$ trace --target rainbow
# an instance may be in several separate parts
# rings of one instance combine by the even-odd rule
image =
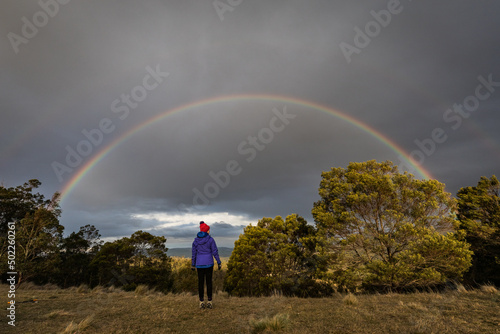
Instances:
[[[395,152],[404,158],[408,165],[413,167],[423,178],[429,179],[433,179],[432,175],[422,167],[412,161],[404,149],[377,130],[366,124],[350,116],[339,111],[313,102],[295,98],[277,95],[255,94],[240,94],[236,95],[221,96],[205,99],[180,106],[163,112],[137,125],[115,139],[96,154],[80,168],[72,178],[66,183],[61,191],[61,202],[68,196],[75,187],[93,167],[97,165],[108,153],[132,136],[150,125],[165,118],[170,115],[191,109],[223,102],[252,100],[277,102],[293,104],[317,110],[334,116],[351,124],[374,137]]]

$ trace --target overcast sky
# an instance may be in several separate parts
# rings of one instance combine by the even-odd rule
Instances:
[[[313,223],[311,212],[323,170],[373,159],[401,163],[401,155],[374,133],[379,133],[413,157],[415,164],[441,182],[453,196],[461,187],[476,185],[481,176],[500,175],[500,3],[496,1],[334,1],[328,0],[280,1],[232,0],[210,1],[110,0],[106,1],[30,0],[0,2],[0,182],[11,188],[36,177],[43,183],[40,191],[49,197],[56,191],[62,191],[93,159],[97,161],[63,197],[61,222],[67,234],[86,224],[94,224],[106,240],[127,236],[140,229],[167,237],[167,248],[190,246],[201,219],[208,223],[219,246],[232,247],[243,227],[261,218],[296,213]],[[420,171],[408,165],[407,169],[422,178]],[[325,110],[336,110],[340,118]],[[108,153],[97,159],[99,152]]]

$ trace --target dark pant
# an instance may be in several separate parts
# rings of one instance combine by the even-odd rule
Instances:
[[[198,285],[199,297],[200,301],[204,301],[204,285],[206,279],[208,301],[212,301],[212,281],[213,267],[208,267],[210,268],[197,268],[198,278]]]

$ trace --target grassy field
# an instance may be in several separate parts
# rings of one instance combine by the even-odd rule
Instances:
[[[39,287],[27,284],[16,291],[16,328],[6,325],[6,309],[2,314],[1,333],[217,333],[256,333],[260,332],[309,333],[500,333],[500,292],[492,287],[469,291],[462,289],[440,293],[434,293],[351,295],[337,294],[330,298],[309,299],[277,297],[245,298],[230,297],[220,292],[214,296],[214,310],[198,310],[197,297],[189,294],[166,295],[140,287],[134,292],[124,292],[118,289],[97,288],[90,290],[84,287],[63,290],[51,286]],[[7,300],[7,285],[0,285],[2,300]],[[20,302],[37,299],[36,303]]]

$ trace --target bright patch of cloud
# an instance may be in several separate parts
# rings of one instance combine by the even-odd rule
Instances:
[[[150,221],[156,221],[159,223],[153,228],[156,229],[169,227],[184,226],[196,224],[203,220],[209,225],[216,223],[223,223],[235,226],[246,226],[252,223],[257,223],[253,220],[244,215],[237,215],[226,212],[217,212],[200,215],[199,213],[193,213],[189,212],[176,214],[160,212],[154,212],[150,213],[132,214],[131,217],[135,219]]]

